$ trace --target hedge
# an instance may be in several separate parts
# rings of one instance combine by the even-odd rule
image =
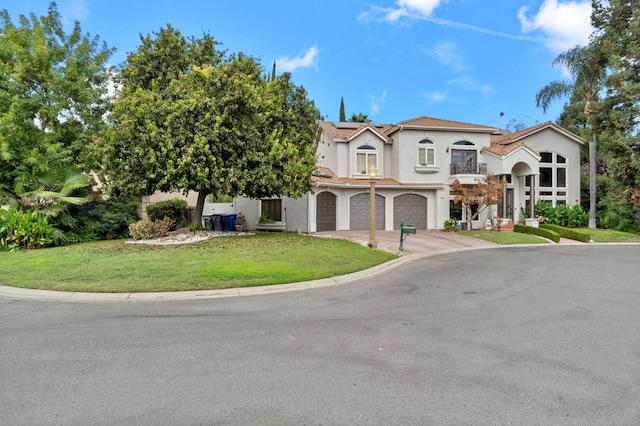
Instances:
[[[514,231],[526,234],[530,234],[540,236],[548,239],[557,243],[560,241],[560,234],[552,230],[548,229],[541,228],[516,224],[514,226]]]
[[[586,233],[573,229],[567,228],[557,225],[545,224],[541,224],[540,228],[549,230],[553,231],[557,233],[562,237],[583,242],[590,242],[591,238],[590,234]]]

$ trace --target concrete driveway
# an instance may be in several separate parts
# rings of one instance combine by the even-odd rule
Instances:
[[[433,230],[418,230],[415,235],[408,235],[404,242],[404,255],[464,249],[490,247],[496,247],[499,245],[474,238],[462,236],[456,233]],[[375,235],[379,248],[398,253],[400,242],[400,233],[398,229],[393,231],[376,231]],[[360,231],[336,231],[320,232],[313,235],[337,236],[366,244],[369,239],[369,231],[362,230]]]

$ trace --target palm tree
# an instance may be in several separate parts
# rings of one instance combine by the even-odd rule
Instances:
[[[368,117],[367,115],[361,112],[357,114],[353,113],[349,120],[351,122],[358,122],[363,123],[367,121]]]
[[[556,80],[543,87],[536,95],[536,105],[546,111],[552,101],[559,98],[574,97],[583,103],[583,111],[587,120],[587,131],[589,135],[589,187],[590,195],[589,218],[588,227],[594,230],[596,226],[596,149],[595,118],[594,114],[600,90],[602,89],[605,75],[604,70],[596,64],[594,56],[588,47],[577,46],[560,54],[553,60],[552,64],[564,66],[570,75],[570,80]]]

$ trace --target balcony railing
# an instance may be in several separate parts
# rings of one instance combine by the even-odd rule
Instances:
[[[486,163],[456,163],[454,164],[450,164],[450,175],[466,174],[470,174],[487,175],[487,167]]]

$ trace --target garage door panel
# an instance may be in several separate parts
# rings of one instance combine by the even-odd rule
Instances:
[[[316,196],[316,228],[317,232],[330,231],[336,231],[336,196],[329,192],[322,192]]]
[[[414,225],[418,229],[424,230],[427,229],[427,198],[414,194],[407,194],[394,197],[394,229],[400,229],[400,223],[402,220],[406,224]]]
[[[370,202],[370,194],[365,193],[353,196],[350,200],[350,230],[368,230],[369,228]],[[385,216],[385,209],[384,205],[385,201],[384,197],[376,194],[376,230],[384,230]]]

